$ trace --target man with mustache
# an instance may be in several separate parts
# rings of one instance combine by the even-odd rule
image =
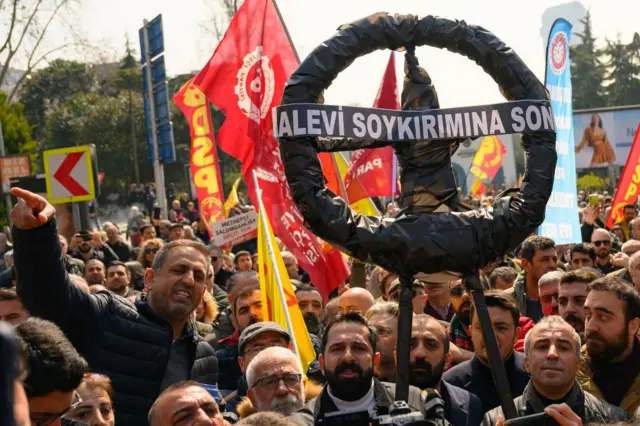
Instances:
[[[322,339],[322,352],[319,356],[320,365],[327,382],[318,396],[308,401],[303,409],[290,417],[297,425],[312,426],[325,420],[325,415],[339,411],[364,412],[375,410],[379,412],[387,412],[395,397],[395,385],[374,379],[374,368],[379,362],[380,355],[376,350],[377,333],[364,317],[352,310],[336,315],[326,326]],[[424,413],[424,405],[421,399],[420,390],[412,386],[409,390],[408,404],[411,409]]]
[[[87,282],[89,286],[96,285],[104,285],[106,278],[106,273],[104,264],[98,259],[91,259],[86,262],[84,272],[84,277]]]
[[[613,243],[613,239],[609,231],[605,229],[599,228],[594,230],[591,239],[591,243],[595,246],[596,254],[596,261],[594,266],[606,275],[621,268],[619,268],[611,263],[611,257],[610,259]]]
[[[320,336],[322,332],[324,309],[323,297],[316,288],[308,284],[304,284],[296,288],[295,293],[297,301],[309,333]]]
[[[216,356],[219,362],[220,370],[218,381],[218,388],[227,391],[233,391],[237,389],[238,382],[242,375],[242,372],[238,363],[239,349],[239,340],[242,332],[251,325],[263,321],[261,293],[259,285],[254,285],[232,291],[230,298],[232,300],[231,311],[231,319],[235,332],[230,336],[219,340],[219,345],[216,351]]]
[[[448,330],[448,335],[451,342],[461,349],[472,352],[474,351],[473,344],[469,330],[471,319],[470,315],[472,302],[469,294],[466,290],[461,280],[450,281],[449,288],[451,296],[451,301],[455,314],[451,320]]]
[[[592,244],[586,243],[580,243],[573,246],[570,251],[570,265],[572,270],[576,270],[587,267],[594,267],[596,258],[596,252],[595,248]]]
[[[412,331],[410,346],[410,384],[421,389],[433,389],[439,392],[445,403],[445,418],[451,424],[457,426],[470,426],[480,424],[484,413],[481,401],[478,397],[463,389],[452,385],[441,380],[444,370],[451,363],[450,342],[444,327],[433,317],[423,314],[413,316]]]
[[[113,403],[118,406],[118,426],[135,426],[146,424],[146,413],[159,393],[174,383],[189,379],[208,384],[217,383],[218,364],[213,349],[198,336],[195,327],[194,312],[206,290],[205,282],[209,259],[206,246],[190,241],[177,241],[166,245],[157,253],[151,268],[146,270],[144,278],[148,292],[132,302],[106,291],[88,295],[72,283],[67,274],[62,258],[61,244],[56,231],[55,208],[41,196],[22,189],[14,188],[11,193],[20,199],[12,211],[15,260],[15,266],[20,279],[17,288],[18,294],[25,307],[31,314],[51,321],[58,325],[96,373],[108,375],[113,382]],[[36,268],[33,263],[33,258],[39,260]]]
[[[570,324],[579,335],[582,341],[584,340],[584,327],[585,323],[584,304],[587,297],[587,285],[598,278],[595,273],[583,270],[577,270],[562,274],[558,288],[558,313],[566,322]]]
[[[552,271],[545,274],[539,279],[538,284],[539,297],[544,316],[557,315],[558,313],[558,286],[563,273],[559,271]]]
[[[515,302],[505,291],[495,290],[488,290],[485,294],[485,298],[491,323],[497,340],[500,354],[504,362],[508,380],[511,386],[512,395],[517,396],[521,395],[530,377],[524,369],[524,357],[521,353],[514,351],[513,346],[517,339],[520,328],[518,327],[520,314]],[[443,379],[453,385],[464,389],[479,397],[486,412],[500,404],[491,369],[482,329],[475,309],[472,304],[470,315],[472,320],[469,328],[475,350],[475,354],[470,360],[462,362],[449,370],[444,374]]]
[[[604,277],[591,282],[587,287],[588,294],[584,305],[585,319],[585,344],[582,349],[582,355],[578,380],[585,390],[610,403],[621,407],[631,415],[640,407],[640,343],[637,335],[640,328],[640,296],[637,290],[620,278]]]
[[[624,410],[601,400],[583,389],[575,378],[579,366],[580,348],[580,339],[574,329],[560,317],[555,315],[545,317],[528,332],[525,341],[525,363],[527,371],[531,373],[531,378],[522,395],[513,400],[519,417],[545,412],[562,425],[562,420],[556,411],[561,404],[566,404],[565,418],[573,420],[582,420],[585,424],[625,420],[627,416]],[[503,425],[502,407],[497,407],[485,415],[483,426]]]
[[[104,263],[104,265],[109,266],[114,261],[120,260],[113,250],[108,245],[103,243],[98,234],[87,231],[81,231],[73,236],[76,248],[69,250],[69,255],[86,263],[92,259],[97,259]]]
[[[368,310],[365,316],[371,326],[375,327],[378,339],[376,349],[380,354],[380,362],[375,368],[375,375],[380,381],[395,382],[396,372],[396,362],[394,356],[397,344],[399,309],[397,302],[378,302]]]

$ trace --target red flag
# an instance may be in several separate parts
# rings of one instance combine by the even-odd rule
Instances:
[[[206,226],[211,233],[211,222],[222,220],[225,216],[223,207],[224,199],[213,126],[208,101],[200,90],[190,80],[174,95],[173,100],[185,116],[189,125],[191,138],[191,157],[190,165],[199,204],[198,208]]]
[[[388,147],[355,151],[345,179],[345,184],[350,204],[365,198],[383,196],[389,197],[393,196],[393,181],[397,179],[394,164],[395,159],[392,147]],[[377,95],[374,104],[374,108],[391,109],[400,109],[395,68],[394,52],[392,51]]]
[[[483,138],[477,151],[472,161],[470,172],[479,179],[488,183],[492,181],[502,165],[506,149],[502,143],[498,136],[492,135]]]
[[[276,8],[271,0],[246,0],[239,9],[209,62],[195,78],[195,84],[199,86],[210,101],[223,111],[227,118],[218,136],[220,147],[243,163],[242,172],[253,204],[258,206],[251,174],[255,169],[258,177],[263,201],[275,233],[296,257],[301,267],[308,272],[313,283],[326,296],[349,276],[349,269],[343,256],[339,251],[320,240],[303,225],[304,220],[294,203],[286,180],[277,142],[273,137],[271,109],[280,104],[285,83],[299,63]]]
[[[610,228],[613,227],[613,224],[623,217],[624,207],[627,204],[635,204],[637,199],[640,194],[640,124],[636,131],[632,146],[615,193],[611,209],[605,225]]]

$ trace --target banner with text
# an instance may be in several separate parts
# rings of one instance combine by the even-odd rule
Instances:
[[[226,216],[223,207],[224,199],[216,146],[214,136],[213,124],[207,99],[198,87],[190,80],[174,95],[173,100],[183,113],[189,125],[191,138],[191,150],[190,161],[191,171],[199,205],[198,210],[207,228],[211,231],[211,223],[222,219]]]
[[[362,138],[371,140],[400,141],[431,139],[465,138],[539,131],[555,131],[555,124],[550,103],[545,100],[522,100],[497,104],[432,110],[403,111],[356,107],[310,104],[293,104],[283,105],[273,109],[273,131],[275,137],[333,137]]]
[[[212,226],[214,237],[214,243],[219,246],[225,248],[233,246],[257,237],[257,214],[254,210],[213,223]]]
[[[623,217],[624,209],[625,204],[635,204],[640,194],[640,125],[638,125],[632,145],[630,153],[628,157],[615,193],[611,209],[605,225],[610,228]]]
[[[574,140],[572,120],[572,96],[569,47],[572,25],[564,19],[557,19],[552,27],[547,47],[547,64],[545,84],[551,95],[551,103],[557,128],[556,151],[558,156],[556,167],[552,193],[546,208],[545,220],[539,229],[539,234],[553,239],[557,245],[564,244],[578,243],[582,240],[578,215],[576,177]]]
[[[0,157],[0,177],[2,185],[2,192],[8,193],[10,189],[10,180],[13,178],[17,178],[30,176],[30,165],[29,156],[25,154],[26,155],[15,155]]]

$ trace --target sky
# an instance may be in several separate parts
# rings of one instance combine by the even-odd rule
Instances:
[[[540,79],[544,79],[545,55],[541,33],[542,15],[547,8],[569,2],[553,0],[439,0],[277,0],[284,19],[300,57],[304,58],[318,45],[334,34],[337,27],[376,12],[410,13],[422,16],[430,14],[482,26],[498,36],[515,51]],[[102,48],[112,60],[122,56],[127,34],[138,53],[138,31],[144,18],[151,19],[159,13],[163,15],[166,52],[165,58],[169,75],[199,70],[209,59],[216,45],[216,39],[206,31],[219,0],[83,0],[74,29]],[[431,75],[438,91],[442,107],[484,104],[503,101],[495,83],[476,65],[468,59],[450,52],[421,46],[416,52],[420,62]],[[353,104],[368,106],[373,103],[390,52],[376,52],[359,59],[338,77],[325,94],[327,103],[344,105]],[[623,41],[630,42],[640,11],[640,0],[581,0],[584,7],[591,10],[594,35],[604,42],[604,38],[614,39],[619,35]],[[398,78],[402,76],[402,54],[397,54],[396,62]]]

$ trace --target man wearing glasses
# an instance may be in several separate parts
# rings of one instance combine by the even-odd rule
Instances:
[[[601,271],[605,275],[610,273],[620,268],[612,264],[610,257],[612,250],[613,240],[609,231],[599,228],[600,229],[595,229],[591,237],[591,241],[596,250],[596,258],[595,267]]]
[[[249,386],[248,396],[256,412],[269,411],[274,411],[286,416],[290,415],[303,408],[305,401],[304,391],[305,387],[305,381],[300,361],[290,349],[279,347],[270,347],[258,353],[249,364],[246,372],[247,382]]]
[[[229,278],[233,275],[233,272],[225,270],[226,269],[222,268],[224,262],[223,253],[221,249],[217,246],[212,244],[208,246],[211,263],[214,269],[214,275],[215,273],[214,281],[219,287],[228,292],[231,290],[227,288],[227,282]]]
[[[15,329],[20,339],[21,352],[25,355],[28,372],[24,384],[28,400],[31,422],[37,426],[54,425],[67,425],[78,424],[64,417],[80,404],[82,400],[76,390],[82,381],[84,373],[88,370],[88,365],[84,358],[80,356],[72,344],[56,325],[48,321],[37,318],[30,318]]]

